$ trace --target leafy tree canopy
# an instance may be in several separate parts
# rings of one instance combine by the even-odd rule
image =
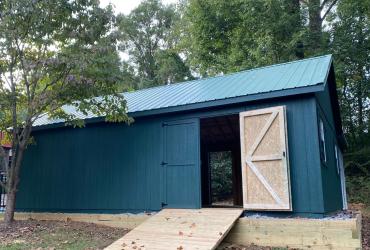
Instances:
[[[350,0],[343,0],[338,3],[337,10],[333,15],[330,24],[332,27],[330,31],[331,40],[330,47],[330,52],[334,53],[337,82],[339,86],[339,94],[342,113],[342,119],[348,141],[352,149],[357,149],[361,148],[365,145],[370,145],[370,136],[369,132],[370,126],[370,0],[364,0],[358,1]]]
[[[184,62],[175,49],[177,40],[174,34],[174,28],[179,19],[175,6],[171,5],[166,6],[157,0],[145,0],[128,15],[118,15],[120,36],[120,49],[129,55],[128,63],[134,67],[135,71],[134,73],[138,80],[136,88],[148,87],[162,84],[171,83],[184,80],[191,78],[189,69]]]
[[[105,116],[108,121],[129,121],[126,111],[126,104],[124,98],[116,92],[117,82],[121,79],[120,62],[116,49],[117,34],[111,30],[116,20],[110,6],[104,9],[99,7],[99,1],[95,0],[76,1],[72,0],[1,0],[0,6],[0,130],[9,132],[12,142],[13,159],[12,164],[7,170],[8,178],[7,186],[0,182],[8,191],[5,221],[9,223],[13,220],[15,199],[19,178],[19,173],[24,151],[30,141],[30,135],[33,123],[46,112],[52,117],[75,121],[77,126],[83,124],[74,114],[66,114],[61,107],[67,104],[75,106],[77,110],[84,114],[90,112],[99,116]],[[0,146],[0,158],[5,154]]]
[[[188,48],[188,54],[192,67],[202,75],[213,75],[221,72],[225,73],[268,64],[285,61],[297,58],[296,54],[297,44],[302,38],[300,14],[298,7],[293,4],[294,1],[288,1],[284,0],[272,1],[237,0],[233,1],[205,0],[189,0],[184,16],[184,31],[187,35],[184,41],[183,46]]]

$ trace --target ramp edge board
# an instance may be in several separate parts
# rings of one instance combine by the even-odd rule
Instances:
[[[189,249],[216,249],[231,229],[242,213],[242,209],[206,208],[202,209],[165,209],[154,215],[105,249],[108,250],[113,250],[132,249],[135,245],[137,249]]]

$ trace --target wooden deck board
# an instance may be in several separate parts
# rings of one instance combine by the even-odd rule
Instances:
[[[204,250],[214,249],[218,246],[240,216],[243,209],[209,208],[202,209],[165,209],[150,218],[118,240],[106,248],[106,250],[138,249],[145,250],[159,249],[163,250],[168,249],[182,250],[195,249]]]

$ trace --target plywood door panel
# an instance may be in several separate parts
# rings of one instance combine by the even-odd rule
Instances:
[[[285,106],[279,106],[270,108],[249,111],[240,113],[240,125],[242,169],[243,203],[245,209],[256,210],[286,210],[291,211],[291,201],[289,175],[286,126]]]

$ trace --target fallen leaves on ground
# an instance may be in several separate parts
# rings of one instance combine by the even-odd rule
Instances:
[[[8,247],[16,246],[16,249],[40,249],[44,250],[61,249],[102,249],[124,235],[129,230],[120,228],[115,228],[88,223],[68,221],[46,221],[27,220],[23,221],[15,221],[11,227],[7,227],[4,223],[0,222],[0,249],[5,249]]]
[[[364,216],[362,219],[362,242],[363,250],[370,250],[370,217]]]
[[[74,249],[101,249],[118,239],[129,231],[126,229],[114,228],[87,223],[68,221],[63,222],[57,221],[42,221],[29,220],[25,221],[16,221],[12,227],[7,227],[0,221],[0,249],[6,246],[17,245],[18,249],[50,250],[61,249],[70,249],[72,246],[80,241],[88,242],[91,244],[80,248]],[[362,219],[362,241],[364,250],[370,250],[370,216],[364,215]],[[264,247],[252,245],[250,246],[241,246],[223,243],[218,249],[239,250],[271,250],[271,247]],[[183,246],[178,246],[177,250],[184,250]],[[179,235],[184,236],[183,232],[179,230]],[[132,245],[136,245],[136,241],[132,241]],[[142,246],[136,248],[139,250]],[[191,232],[188,237],[192,236]],[[122,245],[124,248],[126,245]]]

